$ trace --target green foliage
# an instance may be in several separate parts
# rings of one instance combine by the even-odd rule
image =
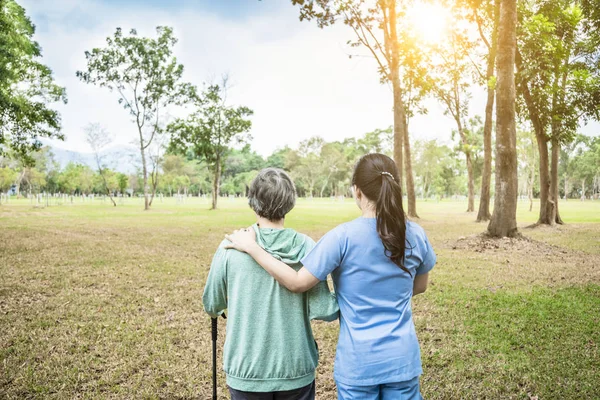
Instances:
[[[207,163],[211,168],[216,169],[221,167],[230,149],[232,142],[243,143],[251,138],[245,134],[251,129],[251,121],[248,119],[254,112],[245,106],[232,107],[226,106],[224,96],[225,86],[212,85],[203,93],[202,101],[197,100],[195,104],[196,108],[186,119],[179,118],[166,128],[172,134],[170,146],[171,150],[184,154],[190,152],[197,158]]]
[[[437,197],[443,197],[453,193],[449,191],[452,186],[451,182],[455,180],[454,174],[447,174],[452,171],[452,166],[453,162],[451,149],[444,145],[439,145],[436,140],[431,140],[427,141],[417,140],[414,144],[413,148],[414,166],[417,190],[421,195],[422,198],[427,198],[434,194]]]
[[[211,85],[204,92],[201,99],[197,98],[194,104],[196,108],[187,118],[180,118],[168,125],[167,130],[171,135],[171,141],[168,149],[174,153],[190,155],[194,158],[206,164],[213,173],[212,208],[216,210],[218,200],[223,166],[233,143],[244,143],[250,139],[248,132],[252,126],[249,118],[254,112],[245,106],[233,107],[226,105],[227,78],[224,78],[222,85]],[[228,191],[233,188],[227,187]]]
[[[519,95],[518,109],[521,115],[525,115],[531,119],[547,137],[567,144],[574,139],[581,119],[600,118],[600,71],[597,60],[600,55],[597,33],[585,34],[583,28],[588,21],[577,3],[555,0],[551,2],[539,3],[521,3],[518,31],[517,78],[517,88]]]
[[[12,185],[13,185],[17,178],[17,172],[13,169],[5,166],[0,168],[0,191],[4,192],[10,189]]]
[[[54,83],[51,69],[40,62],[42,48],[32,39],[36,29],[25,13],[24,9],[13,0],[0,0],[0,156],[11,149],[28,163],[33,163],[28,154],[42,147],[39,137],[46,137],[63,139],[60,129],[60,115],[56,110],[49,108],[48,103],[67,102],[65,89]]]
[[[128,187],[129,180],[128,176],[122,173],[117,173],[117,177],[118,187],[121,194],[124,195]]]
[[[58,179],[59,187],[63,193],[73,194],[78,193],[83,194],[87,194],[91,193],[94,186],[95,175],[90,167],[81,164],[70,162],[61,173]],[[101,193],[105,193],[103,189]]]
[[[156,28],[157,39],[139,37],[136,30],[132,29],[126,37],[121,28],[117,28],[113,36],[106,39],[106,47],[86,51],[87,71],[77,71],[77,76],[86,83],[108,88],[111,91],[116,91],[119,96],[118,101],[130,114],[140,129],[146,125],[150,126],[151,136],[159,130],[160,114],[168,105],[186,102],[195,92],[190,84],[180,83],[184,68],[173,55],[173,48],[177,41],[173,34],[172,28],[160,26]],[[149,145],[153,136],[144,144]]]

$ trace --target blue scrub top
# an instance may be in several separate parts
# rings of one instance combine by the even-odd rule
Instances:
[[[412,317],[411,302],[415,275],[428,273],[436,264],[436,256],[423,229],[413,222],[407,222],[405,259],[404,266],[411,272],[412,277],[386,256],[384,247],[376,229],[376,218],[361,218],[341,225],[326,234],[302,261],[305,268],[320,280],[326,280],[328,274],[332,274],[335,290],[341,313],[339,338],[337,347],[334,371],[335,380],[346,385],[366,386],[406,381],[420,375],[422,371],[419,346]]]

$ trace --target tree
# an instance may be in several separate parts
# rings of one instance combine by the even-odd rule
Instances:
[[[477,222],[489,221],[491,217],[489,209],[492,165],[492,143],[493,109],[494,105],[496,81],[495,70],[497,50],[498,29],[500,10],[500,0],[467,0],[467,7],[471,12],[470,18],[475,22],[480,38],[484,45],[487,52],[485,59],[486,65],[484,74],[478,69],[479,76],[485,84],[487,92],[483,133],[484,165],[482,177],[480,201],[477,218]]]
[[[9,167],[5,166],[0,168],[0,192],[4,192],[9,190],[14,183],[17,178],[17,172],[13,169]]]
[[[248,118],[254,113],[247,107],[230,107],[226,103],[227,79],[220,85],[210,85],[203,95],[202,100],[197,99],[195,105],[196,109],[185,119],[178,119],[168,125],[167,130],[172,135],[170,146],[171,150],[183,154],[190,152],[197,158],[208,163],[213,173],[212,209],[217,209],[222,169],[232,141],[240,143],[246,142],[249,137],[245,135],[251,128],[251,122]]]
[[[516,63],[518,71],[519,110],[531,120],[536,136],[540,160],[539,172],[540,178],[540,205],[539,224],[563,223],[558,210],[559,186],[559,162],[561,146],[570,143],[574,138],[581,119],[600,118],[600,71],[597,65],[600,49],[597,45],[599,38],[596,32],[585,33],[584,28],[588,23],[578,4],[560,0],[555,0],[541,4],[533,3],[521,9],[522,18],[519,28],[519,39]],[[548,149],[549,143],[553,147],[550,156]]]
[[[60,132],[60,115],[57,111],[48,107],[49,103],[61,102],[67,103],[66,90],[54,83],[51,69],[41,63],[41,47],[32,39],[35,32],[35,27],[25,13],[24,9],[13,0],[0,0],[0,156],[10,148],[27,162],[32,162],[28,155],[41,147],[40,137],[64,138]]]
[[[415,168],[417,180],[421,182],[421,194],[422,198],[426,199],[432,194],[441,195],[445,194],[444,186],[445,182],[441,178],[444,168],[448,166],[448,158],[451,152],[447,146],[440,146],[435,139],[427,141],[416,141],[414,147],[415,151],[414,154]]]
[[[474,212],[474,198],[475,192],[472,153],[472,140],[469,136],[465,120],[468,112],[468,103],[470,96],[470,83],[472,79],[471,63],[469,57],[469,53],[474,45],[469,42],[467,33],[453,26],[450,32],[450,38],[447,46],[437,46],[436,53],[441,60],[436,66],[437,73],[432,86],[435,97],[441,101],[445,108],[445,113],[451,116],[455,122],[461,144],[460,149],[465,154],[468,178],[468,203],[467,212]]]
[[[358,139],[356,144],[361,154],[378,153],[392,155],[393,151],[394,135],[392,126],[385,129],[375,129],[374,131],[368,132],[361,138]]]
[[[107,170],[108,168],[105,163],[105,158],[102,153],[112,141],[112,137],[107,130],[97,123],[89,123],[84,129],[87,142],[91,148],[93,153],[98,175],[101,179],[103,186],[103,192],[108,195],[114,207],[118,206],[113,198],[113,197],[107,181]]]
[[[580,198],[583,202],[586,198],[587,191],[591,191],[591,196],[594,196],[598,185],[598,179],[600,176],[600,139],[596,138],[583,138],[582,142],[583,146],[579,146],[575,156],[573,159],[573,177],[581,183],[581,189]]]
[[[315,189],[321,177],[322,169],[316,167],[320,164],[320,156],[322,148],[325,142],[321,137],[312,137],[300,143],[298,151],[294,156],[297,157],[292,170],[292,175],[294,179],[304,191],[308,193],[308,197],[312,198],[315,192]]]
[[[61,172],[58,179],[61,191],[73,195],[77,192],[81,194],[90,192],[93,186],[93,177],[94,175],[92,171],[88,166],[77,163],[69,162]]]
[[[129,182],[129,177],[126,175],[122,173],[118,173],[117,175],[118,187],[122,196],[124,196],[128,186]]]
[[[406,178],[406,186],[408,202],[407,212],[410,217],[418,217],[416,205],[408,129],[409,107],[418,96],[411,98],[411,88],[416,89],[421,80],[418,72],[424,71],[419,65],[419,49],[409,35],[410,26],[407,20],[397,17],[405,14],[410,1],[378,0],[372,5],[363,0],[338,1],[334,0],[291,0],[293,5],[298,5],[300,10],[300,20],[316,20],[319,27],[329,26],[339,19],[353,30],[356,40],[347,42],[353,47],[364,46],[375,59],[383,82],[391,82],[393,95],[394,158],[401,176]]]
[[[181,104],[196,96],[191,84],[181,83],[183,67],[173,55],[173,48],[177,41],[170,27],[156,27],[157,39],[139,37],[135,29],[131,30],[129,36],[124,35],[121,28],[117,28],[113,36],[106,39],[107,45],[103,48],[95,48],[90,52],[86,51],[87,71],[77,71],[77,76],[84,82],[107,88],[118,93],[119,102],[130,115],[137,128],[138,140],[142,164],[143,187],[146,211],[150,207],[147,151],[152,144],[156,136],[162,134],[161,123],[167,107],[172,104]]]
[[[529,211],[532,211],[536,172],[537,158],[535,135],[530,129],[525,130],[519,129],[517,132],[517,149],[519,168],[519,182],[522,182],[522,193],[526,193],[530,202]]]
[[[501,0],[498,36],[498,47],[497,70],[498,78],[496,96],[496,166],[496,183],[494,209],[488,228],[488,233],[493,237],[513,237],[518,235],[516,220],[518,185],[516,145],[516,122],[515,101],[516,95],[514,69],[516,46],[516,35],[517,9],[516,0]]]

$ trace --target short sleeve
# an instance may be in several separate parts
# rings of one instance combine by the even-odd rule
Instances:
[[[416,274],[419,275],[425,274],[431,271],[437,262],[437,258],[435,253],[427,237],[423,231],[423,242],[424,240],[423,250],[422,261],[420,265],[416,270]]]
[[[227,307],[227,260],[226,251],[221,245],[217,250],[214,255],[204,290],[203,299],[204,310],[212,317],[214,318],[221,314]]]
[[[312,250],[301,261],[302,265],[314,276],[318,279],[322,281],[327,279],[327,275],[329,274],[340,265],[342,258],[342,252],[343,244],[336,230],[332,230],[323,236]]]

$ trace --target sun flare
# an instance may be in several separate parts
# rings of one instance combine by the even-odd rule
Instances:
[[[416,37],[425,42],[433,44],[443,41],[447,33],[449,22],[451,17],[451,13],[448,9],[437,3],[432,3],[416,2],[412,7],[408,9],[406,15],[409,24]]]

